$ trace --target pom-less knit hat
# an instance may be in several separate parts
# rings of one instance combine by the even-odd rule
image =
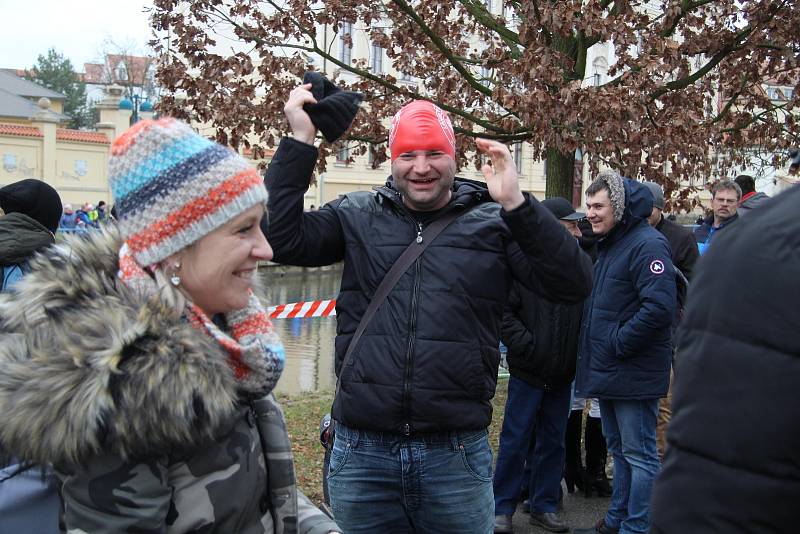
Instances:
[[[665,206],[665,200],[663,190],[660,185],[654,182],[642,182],[642,184],[649,190],[653,197],[653,206],[661,210],[663,210]]]
[[[326,140],[331,143],[340,138],[351,125],[358,111],[360,103],[363,99],[363,94],[350,91],[344,91],[337,87],[320,73],[311,71],[304,73],[303,84],[312,84],[311,91],[317,102],[313,104],[306,104],[302,107],[307,113],[312,122],[323,134]]]
[[[56,190],[48,184],[38,179],[25,179],[0,188],[0,207],[6,214],[15,213],[21,213],[33,219],[53,233],[57,231],[62,212],[62,206],[60,197]]]
[[[171,118],[143,120],[121,134],[113,143],[109,163],[109,179],[116,210],[119,230],[136,262],[143,267],[155,264],[193,243],[256,204],[266,202],[267,194],[261,176],[249,162],[228,148],[215,143],[197,134],[189,125]]]

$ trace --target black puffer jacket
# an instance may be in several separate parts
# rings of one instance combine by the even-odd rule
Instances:
[[[655,484],[651,511],[652,533],[682,534],[751,533],[797,533],[797,498],[800,493],[800,403],[798,388],[800,373],[800,308],[796,299],[800,269],[800,220],[797,216],[800,186],[769,200],[738,222],[736,232],[722,232],[700,262],[688,296],[686,314],[679,330],[678,359],[673,387],[673,413],[667,436],[668,444],[663,469]]]
[[[584,303],[572,304],[553,302],[539,296],[515,281],[510,291],[503,318],[502,341],[508,348],[507,359],[510,374],[537,388],[548,390],[561,388],[570,385],[575,375],[580,326]],[[583,240],[582,245],[584,250],[593,248],[593,240]]]
[[[529,197],[521,207],[507,213],[489,198],[487,189],[474,183],[456,181],[452,200],[444,210],[461,210],[465,212],[445,229],[398,282],[365,331],[345,370],[340,368],[350,340],[378,285],[408,244],[415,239],[420,227],[402,203],[397,192],[387,185],[375,192],[350,193],[314,212],[303,212],[303,198],[318,155],[315,147],[284,138],[265,177],[270,194],[268,238],[275,252],[275,261],[298,265],[317,266],[345,260],[341,288],[337,301],[336,369],[342,385],[334,404],[333,417],[350,427],[404,434],[485,428],[489,425],[499,359],[498,347],[502,313],[512,278],[519,279],[538,292],[551,298],[576,302],[584,299],[591,287],[591,263],[548,210]]]
[[[661,221],[654,227],[666,237],[669,243],[671,251],[671,257],[674,265],[683,275],[687,281],[691,281],[695,264],[699,258],[699,253],[695,239],[690,230],[662,216]],[[677,287],[677,297],[678,309],[682,310],[685,304],[687,288],[687,284],[679,277]]]

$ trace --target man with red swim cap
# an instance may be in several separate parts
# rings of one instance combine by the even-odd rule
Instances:
[[[455,136],[447,113],[427,101],[414,101],[399,110],[392,121],[389,141],[392,175],[380,189],[348,193],[312,212],[303,211],[303,199],[319,153],[313,143],[318,132],[302,106],[316,103],[307,85],[294,89],[283,108],[294,135],[282,140],[265,177],[270,196],[268,236],[277,262],[314,267],[344,261],[340,293],[337,298],[336,372],[340,383],[332,411],[335,433],[328,480],[332,510],[341,529],[349,533],[404,532],[485,534],[493,531],[492,453],[487,438],[500,355],[498,350],[503,308],[513,278],[549,300],[577,303],[591,292],[591,263],[558,221],[532,196],[520,191],[515,166],[506,145],[480,138],[475,144],[493,163],[482,168],[487,183],[456,179]],[[459,215],[444,229],[392,288],[343,364],[351,339],[382,279],[408,246],[435,220],[454,211]]]

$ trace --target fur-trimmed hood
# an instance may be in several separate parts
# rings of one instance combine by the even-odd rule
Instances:
[[[31,272],[8,294],[0,295],[0,450],[24,460],[63,468],[84,463],[88,457],[103,450],[125,457],[170,452],[212,438],[228,423],[237,405],[237,387],[225,355],[212,340],[201,335],[156,294],[149,298],[136,295],[117,279],[120,238],[114,229],[106,229],[70,239],[48,249],[31,262]]]

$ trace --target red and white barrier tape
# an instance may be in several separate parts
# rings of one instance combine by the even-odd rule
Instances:
[[[329,300],[322,300],[282,304],[277,306],[268,307],[269,317],[273,319],[297,318],[314,317],[336,316],[335,306],[336,302],[334,298]]]

